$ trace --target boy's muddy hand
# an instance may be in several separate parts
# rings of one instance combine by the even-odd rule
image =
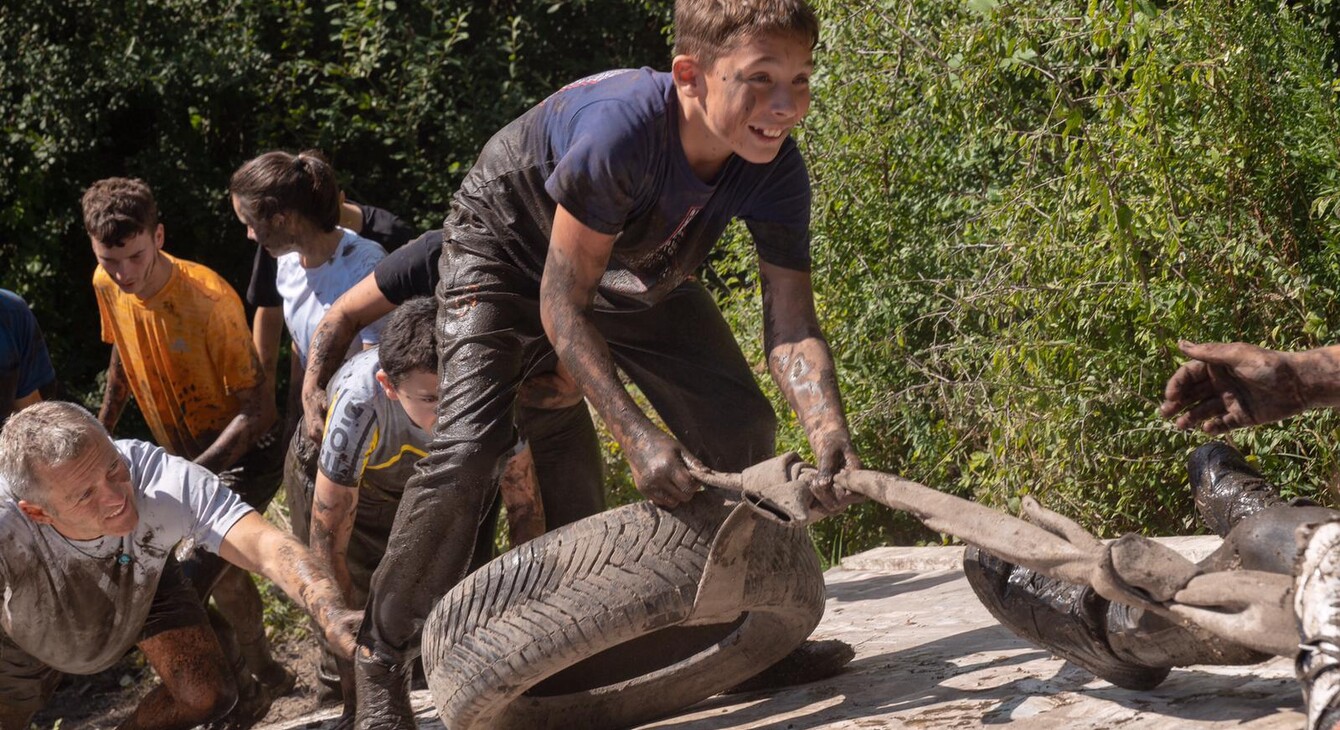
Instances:
[[[699,485],[690,472],[690,464],[698,465],[697,460],[687,453],[679,442],[659,429],[651,428],[646,431],[626,453],[637,487],[641,493],[655,504],[665,509],[671,509],[691,499]]]
[[[318,444],[322,443],[323,430],[329,404],[326,391],[322,388],[313,388],[309,391],[305,386],[302,395],[303,421],[304,435],[313,442]]]
[[[1160,411],[1164,417],[1176,417],[1175,426],[1184,429],[1199,427],[1209,434],[1222,434],[1239,427],[1270,423],[1289,417],[1311,407],[1307,398],[1308,365],[1295,353],[1278,352],[1243,343],[1201,344],[1181,341],[1178,348],[1192,360],[1182,365],[1168,381]]]
[[[840,436],[825,438],[815,445],[815,451],[817,471],[810,485],[811,492],[827,514],[832,514],[846,507],[866,500],[865,496],[842,488],[834,483],[834,477],[843,472],[862,469],[860,459],[845,432]]]

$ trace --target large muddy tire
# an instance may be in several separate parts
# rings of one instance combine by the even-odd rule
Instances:
[[[680,626],[690,614],[714,535],[734,504],[711,489],[671,513],[641,502],[575,522],[523,545],[481,568],[447,594],[430,614],[423,629],[423,661],[438,712],[447,728],[621,728],[662,716],[738,684],[790,653],[809,635],[823,613],[824,590],[821,569],[806,531],[760,520],[754,531],[739,618],[727,623]]]

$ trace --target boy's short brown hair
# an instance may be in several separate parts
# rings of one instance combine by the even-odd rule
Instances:
[[[416,371],[437,372],[439,360],[437,351],[436,330],[437,300],[432,297],[417,297],[404,302],[390,316],[380,336],[379,349],[379,366],[393,386],[399,386],[407,376]]]
[[[340,192],[334,170],[319,152],[310,149],[296,155],[283,151],[269,151],[243,164],[230,178],[229,193],[237,197],[246,208],[260,220],[267,220],[275,214],[283,212],[295,212],[306,218],[323,231],[333,231],[338,224],[340,209]]]
[[[739,42],[763,34],[793,35],[807,40],[812,48],[817,44],[819,35],[819,20],[805,0],[675,0],[674,30],[675,34],[674,54],[694,56],[703,67],[710,67],[720,55],[730,52]]]
[[[113,177],[94,182],[85,192],[81,200],[85,229],[89,236],[103,245],[113,247],[123,246],[126,239],[145,231],[155,231],[159,221],[157,205],[150,187],[140,179]]]

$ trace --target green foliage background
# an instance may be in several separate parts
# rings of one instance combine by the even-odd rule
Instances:
[[[815,0],[824,23],[812,113],[799,133],[815,187],[815,285],[856,435],[867,465],[1008,509],[1027,493],[1104,534],[1195,530],[1181,459],[1202,438],[1173,431],[1154,414],[1164,382],[1179,361],[1176,340],[1243,340],[1277,348],[1313,347],[1335,341],[1340,283],[1336,8],[1330,0],[1285,3],[872,0]],[[563,2],[371,1],[320,4],[247,0],[38,0],[0,13],[0,284],[26,295],[44,325],[66,386],[91,403],[105,358],[88,281],[93,265],[78,219],[78,196],[89,181],[115,173],[143,176],[156,188],[169,230],[169,250],[204,262],[243,287],[252,251],[223,196],[228,173],[266,148],[320,148],[331,156],[351,198],[392,208],[424,228],[438,224],[454,187],[492,131],[566,81],[616,65],[668,66],[666,0],[571,0]],[[1318,414],[1233,436],[1291,493],[1318,496],[1336,469],[1334,415]],[[763,378],[755,265],[747,235],[737,228],[710,264],[722,305]],[[830,559],[877,543],[940,539],[885,509],[866,505],[815,528],[822,552]],[[629,479],[613,446],[608,456],[618,500],[630,498]],[[784,418],[783,447],[807,450],[793,419]]]

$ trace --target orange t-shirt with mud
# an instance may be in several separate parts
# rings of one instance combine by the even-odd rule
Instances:
[[[157,443],[171,453],[193,459],[208,448],[241,408],[235,393],[258,385],[262,376],[240,299],[232,287],[210,268],[163,253],[172,267],[170,278],[160,291],[145,299],[122,292],[100,265],[92,277],[100,311],[102,341],[117,346],[133,395]]]

